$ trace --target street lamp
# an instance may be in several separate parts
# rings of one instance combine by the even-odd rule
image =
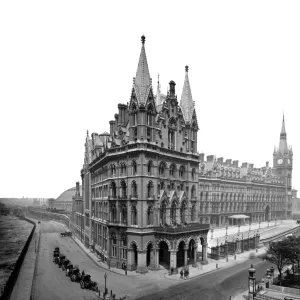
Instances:
[[[106,286],[107,274],[105,272],[104,276],[105,280],[105,294],[108,294],[106,293],[107,291]]]
[[[256,289],[256,281],[255,274],[256,270],[254,268],[252,263],[251,266],[249,270],[247,271],[249,272],[248,283],[249,288],[248,295],[248,299],[254,300]]]

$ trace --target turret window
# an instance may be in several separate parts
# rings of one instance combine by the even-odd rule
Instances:
[[[132,225],[137,225],[137,209],[135,205],[133,205],[131,209],[131,215]]]

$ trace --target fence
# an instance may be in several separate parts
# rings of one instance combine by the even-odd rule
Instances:
[[[22,265],[27,252],[34,233],[36,228],[36,224],[32,221],[28,219],[23,217],[22,219],[23,219],[30,223],[34,225],[34,226],[22,250],[15,265],[14,269],[10,275],[9,279],[8,280],[5,285],[3,293],[0,299],[3,300],[9,300],[12,292],[14,288],[16,282]]]

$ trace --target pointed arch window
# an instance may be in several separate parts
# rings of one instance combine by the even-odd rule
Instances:
[[[196,180],[196,171],[193,167],[192,171],[191,176],[192,174],[192,180]]]
[[[186,217],[187,206],[185,200],[184,202],[182,202],[180,210],[180,213],[181,221],[183,224],[187,222],[187,215]]]
[[[151,205],[149,205],[147,211],[147,225],[153,225],[154,223],[154,219],[153,206]]]
[[[148,173],[148,175],[153,175],[153,162],[151,161],[149,161],[147,165]]]
[[[185,177],[185,167],[183,166],[181,166],[179,170],[179,177],[182,179],[186,178]]]
[[[164,163],[162,163],[164,162],[160,163],[159,168],[159,175],[161,176],[165,176],[165,170],[166,168]]]
[[[163,201],[160,208],[160,223],[161,225],[165,225],[167,223],[166,220],[166,214],[167,206],[165,201]]]
[[[111,257],[116,257],[117,247],[116,236],[114,232],[111,234],[112,251],[111,255],[113,256]]]
[[[137,198],[137,185],[135,181],[133,181],[131,185],[131,194],[133,198]]]
[[[111,196],[112,198],[116,198],[117,197],[117,193],[116,190],[117,192],[116,183],[113,181],[112,181],[110,186],[111,188]]]
[[[137,173],[137,164],[135,160],[133,160],[132,163],[132,175],[136,175]]]
[[[125,224],[127,223],[127,206],[124,204],[122,204],[121,209],[121,222]]]
[[[127,187],[125,181],[121,181],[121,198],[123,199],[127,199]]]
[[[171,222],[174,226],[177,222],[176,221],[176,214],[177,206],[175,201],[173,201],[171,206],[171,210],[170,215]]]
[[[154,187],[152,181],[150,181],[147,186],[147,197],[149,198],[153,196],[154,194]]]
[[[113,204],[111,206],[111,222],[117,222],[117,211],[116,206],[117,205]]]
[[[194,203],[191,210],[191,220],[192,222],[196,221],[196,206]]]
[[[191,191],[191,199],[195,199],[196,197],[196,189],[194,185],[193,184]]]
[[[115,177],[116,175],[116,166],[115,165],[111,165],[111,176]]]
[[[121,163],[121,176],[126,176],[126,164],[125,163]]]
[[[131,221],[132,225],[137,225],[137,210],[136,205],[133,205],[131,209]]]
[[[170,167],[169,172],[170,177],[175,177],[176,167],[173,163]]]

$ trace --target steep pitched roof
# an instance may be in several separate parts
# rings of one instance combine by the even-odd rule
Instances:
[[[193,112],[195,108],[195,105],[193,100],[189,81],[188,72],[188,66],[186,66],[185,69],[185,79],[182,94],[180,102],[180,105],[182,110],[183,116],[186,122],[190,122],[192,118]]]
[[[283,114],[283,118],[281,131],[280,135],[279,150],[282,153],[288,153],[288,147],[287,143],[286,134],[285,123],[284,116]]]
[[[142,46],[136,76],[134,79],[134,89],[136,94],[137,100],[139,104],[145,104],[147,100],[152,84],[149,71],[146,54],[144,45],[145,43],[145,38],[143,35],[141,39],[142,41]]]

